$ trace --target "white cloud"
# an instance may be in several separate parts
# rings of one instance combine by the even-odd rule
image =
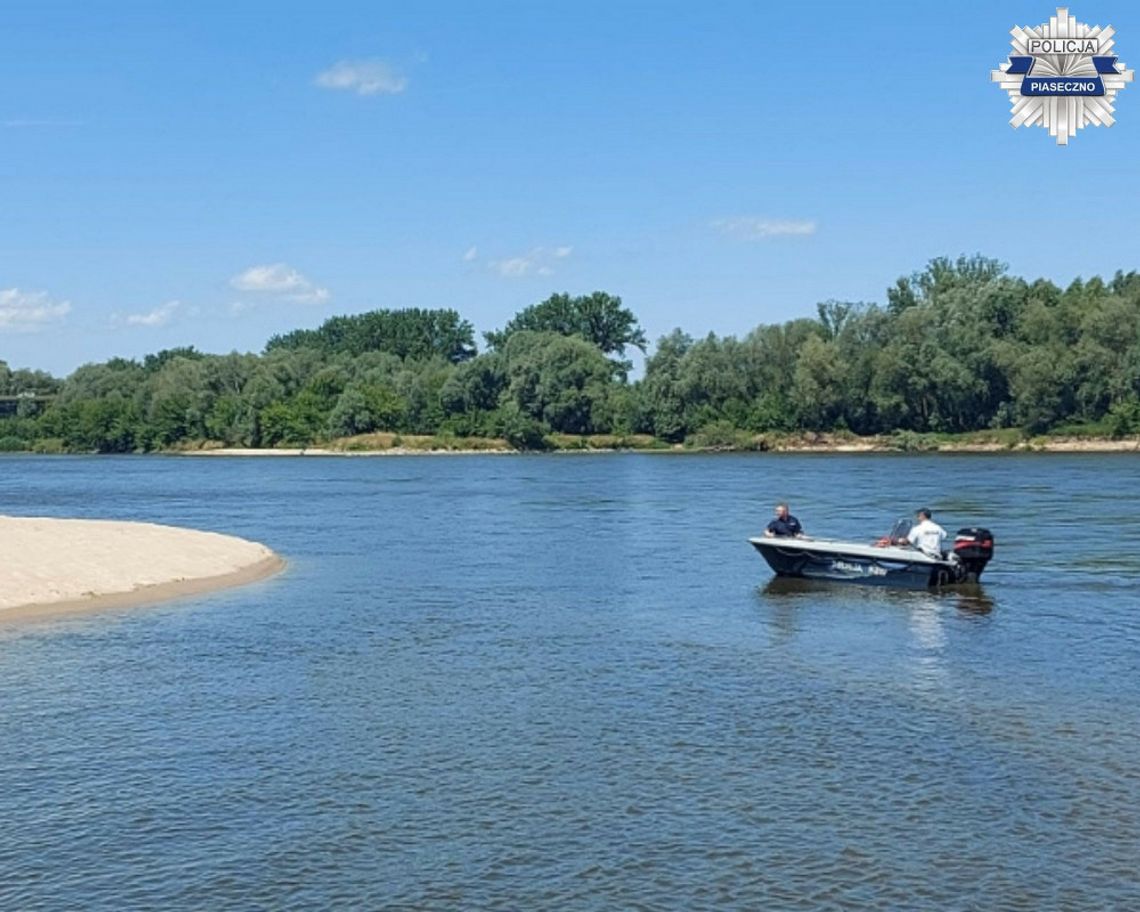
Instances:
[[[476,246],[471,246],[464,254],[462,258],[464,262],[474,262],[478,257],[478,251]]]
[[[727,235],[747,240],[757,240],[781,236],[810,236],[816,232],[817,226],[815,220],[773,219],[749,216],[740,216],[712,221],[712,227]]]
[[[546,277],[554,274],[554,265],[556,261],[568,258],[574,249],[569,246],[560,246],[554,248],[536,247],[526,254],[490,261],[489,268],[506,278],[521,278],[532,274]]]
[[[521,277],[526,275],[533,269],[534,263],[532,257],[520,256],[506,259],[493,261],[490,266],[502,276],[507,277]]]
[[[124,318],[125,324],[131,326],[154,327],[164,326],[169,323],[181,306],[180,302],[176,300],[171,300],[148,312],[128,315]]]
[[[69,301],[54,301],[46,292],[26,292],[16,288],[0,289],[0,331],[33,332],[63,319],[72,309]]]
[[[315,82],[320,87],[336,90],[351,91],[363,96],[379,94],[399,94],[405,90],[409,82],[407,77],[397,72],[385,61],[378,59],[368,59],[355,61],[343,60],[317,75]]]
[[[232,288],[241,291],[275,295],[290,300],[302,302],[321,302],[329,299],[330,293],[326,288],[318,287],[297,270],[283,263],[252,266],[229,281]]]
[[[308,280],[296,270],[283,263],[253,266],[231,279],[230,285],[239,290],[277,293],[294,292],[310,287]]]

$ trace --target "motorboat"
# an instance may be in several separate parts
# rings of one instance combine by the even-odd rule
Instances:
[[[954,535],[952,547],[936,556],[912,547],[906,539],[911,527],[911,520],[899,519],[888,535],[868,544],[810,537],[756,537],[748,539],[778,576],[924,589],[977,582],[993,555],[994,537],[988,529],[974,527],[959,529]]]

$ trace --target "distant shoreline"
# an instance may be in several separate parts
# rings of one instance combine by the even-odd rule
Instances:
[[[1140,452],[1140,436],[1116,437],[1060,433],[1027,436],[1015,430],[954,434],[925,434],[910,432],[864,437],[841,433],[779,432],[757,434],[741,431],[694,435],[682,443],[673,443],[646,435],[581,435],[549,434],[530,448],[514,448],[503,438],[457,437],[446,435],[405,435],[383,432],[336,439],[309,446],[294,446],[251,448],[228,446],[218,441],[202,441],[151,452],[156,455],[215,457],[323,457],[449,455],[515,455],[630,452],[674,454],[749,453],[828,454],[896,454],[1075,453],[1117,453]],[[91,455],[95,454],[53,451],[27,451],[40,455]]]
[[[517,455],[585,453],[590,454],[613,453],[704,454],[721,453],[855,454],[945,453],[950,454],[991,453],[1115,453],[1140,452],[1140,438],[1038,437],[1010,442],[975,439],[918,441],[910,444],[890,438],[835,438],[822,435],[820,439],[792,438],[761,439],[737,444],[704,445],[669,444],[660,441],[627,446],[618,444],[592,445],[589,437],[575,439],[571,442],[559,441],[543,450],[521,450],[503,446],[464,447],[460,444],[435,447],[429,445],[364,447],[326,446],[279,448],[243,448],[223,447],[170,450],[172,455],[248,457],[268,456],[293,457],[357,457],[438,455]]]

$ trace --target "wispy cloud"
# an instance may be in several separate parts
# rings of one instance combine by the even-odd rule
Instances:
[[[507,277],[520,277],[524,276],[530,272],[534,265],[533,259],[525,256],[520,256],[494,261],[489,265],[502,276]]]
[[[0,290],[0,331],[33,332],[60,321],[71,311],[71,304],[67,301],[56,301],[43,291],[31,292],[13,288]]]
[[[353,92],[362,96],[381,94],[400,94],[408,87],[409,79],[383,60],[374,58],[354,61],[346,60],[338,61],[333,66],[317,75],[314,83],[323,88]]]
[[[0,122],[5,129],[63,128],[83,126],[84,122],[80,120],[62,119],[7,119]]]
[[[814,220],[794,219],[777,219],[749,216],[734,217],[718,219],[711,223],[712,227],[724,234],[746,240],[757,240],[785,236],[810,236],[816,232],[817,224]]]
[[[321,302],[330,299],[330,294],[327,289],[316,285],[297,270],[284,263],[253,266],[229,280],[232,288],[241,291],[275,296],[288,300],[303,302]]]
[[[464,254],[462,258],[464,262],[474,262],[478,257],[478,250],[476,246],[471,246]]]
[[[521,278],[529,275],[546,276],[554,275],[554,264],[569,257],[573,251],[572,246],[560,246],[552,248],[537,247],[525,254],[489,261],[489,268],[506,278]]]
[[[128,314],[122,319],[127,326],[158,327],[163,326],[169,323],[181,307],[181,301],[171,300],[145,313]]]

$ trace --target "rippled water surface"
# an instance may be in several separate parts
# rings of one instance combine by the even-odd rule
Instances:
[[[263,541],[290,560],[286,574],[248,588],[156,606],[0,628],[0,910],[620,909],[1140,909],[1140,459],[1124,456],[610,456],[309,459],[0,458],[0,513],[141,519],[215,529]],[[947,528],[984,523],[997,533],[997,553],[982,590],[965,596],[771,584],[769,569],[746,543],[785,496],[810,532],[870,540],[896,515],[928,503]]]

